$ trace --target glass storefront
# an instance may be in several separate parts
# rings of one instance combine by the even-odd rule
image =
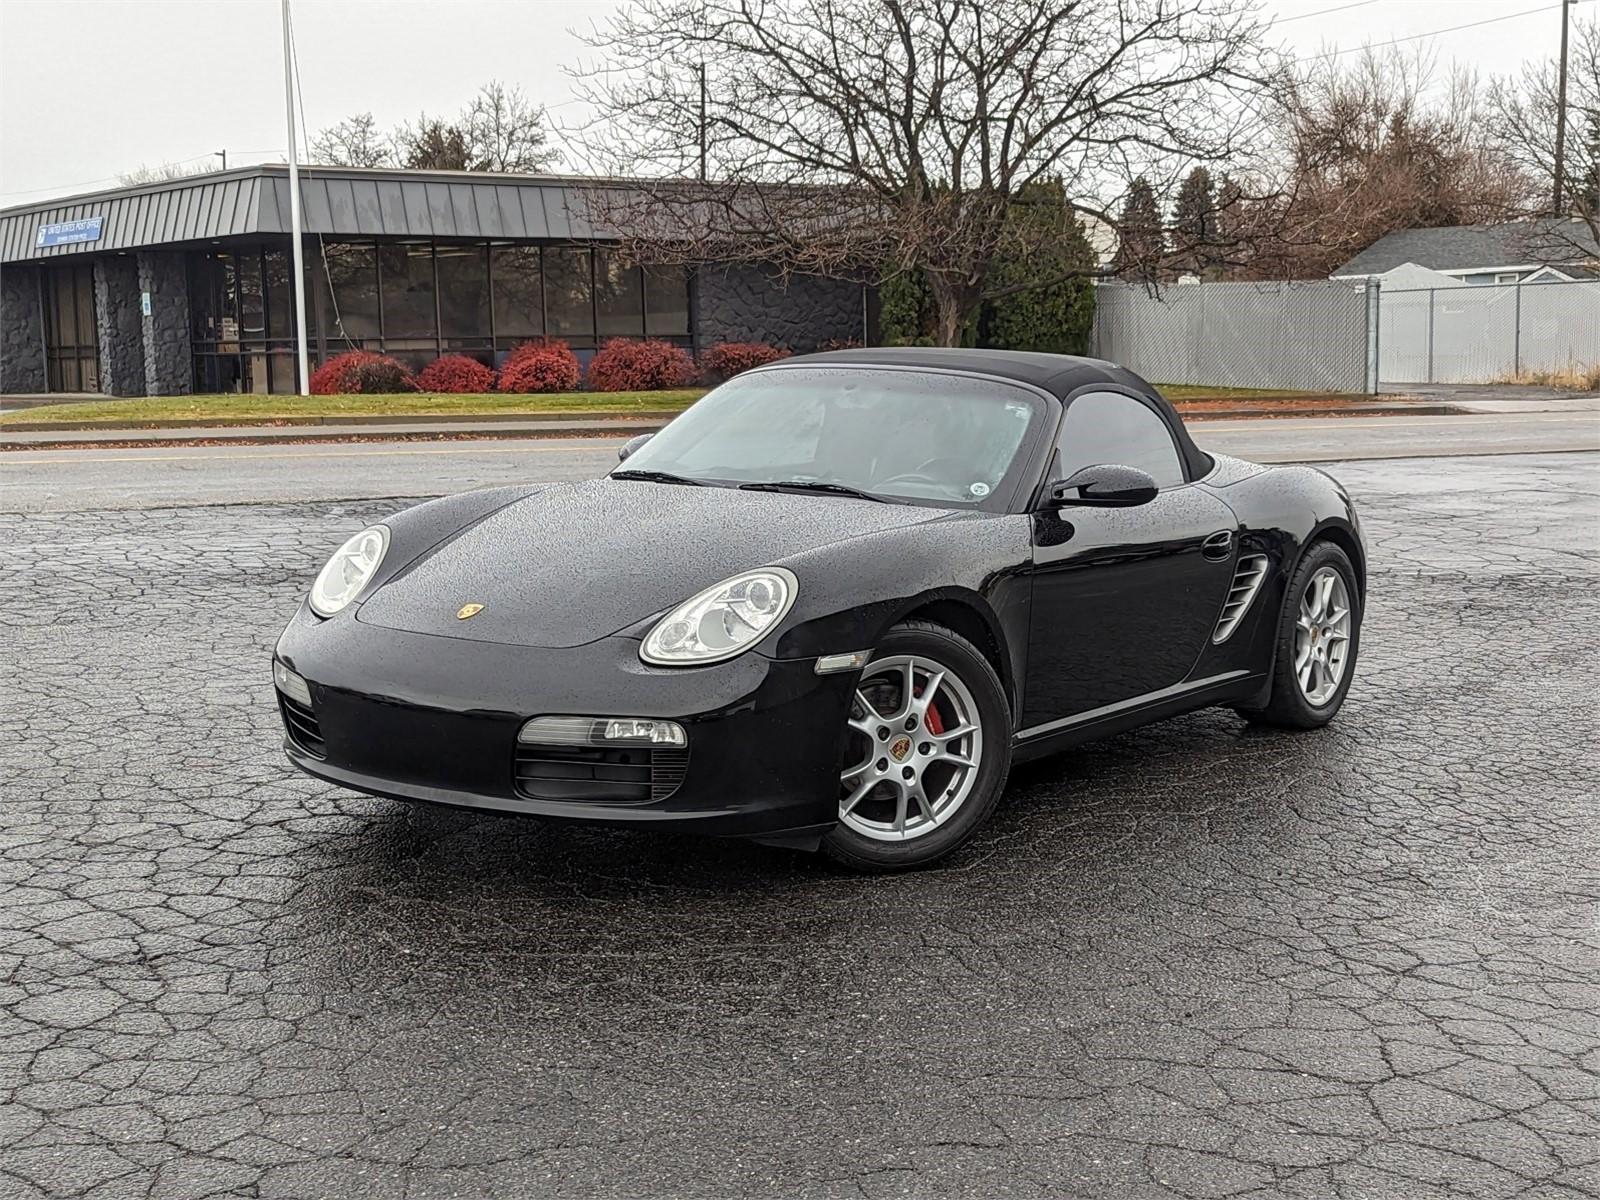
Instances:
[[[355,347],[385,352],[417,371],[441,353],[462,353],[496,366],[516,344],[548,335],[567,340],[582,357],[610,337],[654,337],[689,344],[689,275],[681,268],[639,268],[608,248],[507,243],[416,242],[326,242],[321,258],[313,247],[307,257],[308,336],[313,364]],[[190,262],[190,302],[197,392],[294,392],[293,300],[288,250],[239,247],[194,254]]]

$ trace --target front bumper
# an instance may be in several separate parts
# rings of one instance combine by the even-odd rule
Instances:
[[[617,636],[573,648],[522,647],[403,632],[362,623],[350,613],[322,622],[302,609],[280,638],[275,655],[308,682],[320,745],[305,736],[304,719],[286,704],[286,752],[293,763],[310,774],[359,791],[400,799],[618,825],[689,829],[709,834],[802,840],[831,828],[836,816],[842,735],[857,673],[818,676],[812,660],[773,660],[752,651],[729,662],[697,668],[654,668],[639,661],[637,639]],[[631,802],[534,799],[517,789],[517,732],[532,716],[567,715],[663,718],[680,722],[689,738],[681,782],[660,798]]]

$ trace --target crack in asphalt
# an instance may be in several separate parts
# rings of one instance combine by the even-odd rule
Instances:
[[[333,543],[394,506],[370,501],[0,516],[0,1197],[913,1196],[1512,1198],[1600,1196],[1600,816],[1595,803],[1600,493],[1593,457],[1551,456],[1338,467],[1361,505],[1373,559],[1362,659],[1346,710],[1330,729],[1301,735],[1253,730],[1222,709],[1194,714],[1018,769],[992,824],[946,866],[910,876],[857,879],[816,858],[731,842],[550,825],[369,799],[299,775],[284,761],[267,667],[273,639]]]

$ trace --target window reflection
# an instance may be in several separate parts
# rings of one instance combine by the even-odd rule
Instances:
[[[543,334],[544,326],[540,249],[535,246],[517,246],[500,245],[492,247],[493,296],[493,319],[495,335],[506,343]],[[487,336],[489,329],[487,321],[479,332]]]
[[[641,336],[644,332],[644,299],[640,268],[625,261],[619,251],[595,250],[596,307],[598,322],[598,333],[601,337],[616,336]]]
[[[687,270],[679,267],[642,268],[627,264],[616,249],[503,243],[436,243],[415,240],[385,243],[345,241],[309,245],[306,258],[307,326],[313,365],[351,349],[383,350],[418,370],[441,353],[461,352],[493,363],[514,345],[547,334],[567,340],[583,355],[607,337],[662,336],[686,342],[690,331]],[[292,268],[285,242],[271,247],[240,245],[189,254],[189,295],[197,391],[295,391]],[[54,325],[93,345],[93,308],[57,291],[52,291],[48,316]],[[74,364],[55,373],[82,379],[85,371]]]
[[[545,294],[549,333],[559,336],[593,337],[595,332],[595,317],[592,296],[590,252],[584,248],[548,247],[544,253]]]

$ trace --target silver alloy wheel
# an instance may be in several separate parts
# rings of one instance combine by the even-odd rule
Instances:
[[[907,841],[929,834],[950,820],[972,792],[981,762],[983,732],[975,698],[955,672],[926,656],[900,655],[873,660],[864,670],[853,701],[847,731],[846,769],[841,773],[839,820],[862,836],[881,841]]]
[[[1300,691],[1310,704],[1319,707],[1329,702],[1337,691],[1344,676],[1349,654],[1352,614],[1348,591],[1342,573],[1330,566],[1324,566],[1313,573],[1301,598],[1296,626],[1294,667]]]

